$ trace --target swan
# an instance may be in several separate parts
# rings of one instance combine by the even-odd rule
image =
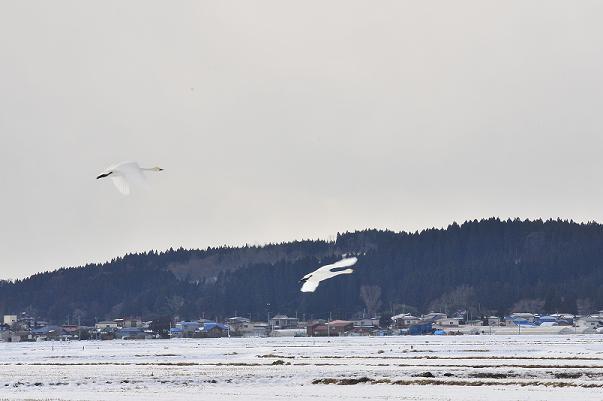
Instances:
[[[104,173],[97,176],[96,179],[99,179],[107,177],[111,178],[113,183],[120,192],[125,195],[130,195],[130,185],[146,187],[146,178],[143,171],[153,171],[158,172],[164,170],[160,167],[144,168],[140,167],[137,162],[125,161],[116,164],[107,168]]]
[[[353,266],[357,261],[357,257],[352,257],[348,258],[345,258],[335,263],[323,266],[312,272],[306,275],[299,281],[304,283],[301,288],[301,292],[314,292],[319,285],[321,281],[329,279],[342,274],[351,274],[354,270],[350,268],[344,270],[332,271],[335,269]]]

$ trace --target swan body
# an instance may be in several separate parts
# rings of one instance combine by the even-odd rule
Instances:
[[[110,178],[121,194],[125,195],[129,195],[131,186],[147,187],[144,171],[153,171],[158,172],[164,170],[160,167],[142,168],[136,162],[126,161],[114,165],[107,168],[105,172],[96,177],[97,179],[106,178],[106,177]]]
[[[342,270],[332,271],[335,269],[339,269],[352,266],[357,262],[357,257],[351,257],[349,258],[345,258],[335,263],[323,266],[312,272],[306,275],[299,281],[304,283],[301,288],[301,292],[314,292],[319,285],[321,281],[329,279],[342,274],[352,274],[354,270],[350,268]]]

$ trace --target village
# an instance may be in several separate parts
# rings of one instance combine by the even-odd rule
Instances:
[[[146,321],[140,318],[116,318],[112,320],[98,321],[92,326],[67,323],[59,326],[34,318],[24,312],[17,315],[4,315],[3,322],[0,326],[0,342],[95,340],[133,340],[183,338],[252,337],[293,337],[356,336],[425,335],[502,335],[603,334],[603,310],[595,314],[584,316],[569,314],[561,314],[542,315],[531,313],[513,313],[505,317],[490,316],[479,319],[469,320],[463,311],[448,317],[445,313],[433,312],[420,316],[405,313],[396,315],[352,320],[317,320],[305,321],[282,314],[267,317],[267,321],[252,321],[248,318],[239,316],[232,317],[220,322],[204,319],[189,321],[182,321],[178,319],[161,319]]]

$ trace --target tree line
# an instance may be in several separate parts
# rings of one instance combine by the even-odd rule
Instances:
[[[166,251],[132,254],[104,263],[40,273],[22,280],[0,281],[0,315],[26,311],[31,315],[57,322],[78,319],[85,323],[121,316],[139,316],[149,320],[164,316],[177,316],[183,319],[218,318],[240,315],[264,321],[268,314],[283,313],[309,318],[347,318],[387,313],[440,311],[450,313],[463,309],[477,316],[494,314],[501,315],[514,311],[588,313],[603,308],[603,226],[596,223],[579,223],[563,220],[502,220],[491,218],[450,225],[443,229],[429,229],[414,233],[368,230],[338,234],[335,241],[300,241],[262,246],[223,247],[200,250],[171,249]],[[343,275],[322,283],[315,293],[301,293],[299,279],[319,266],[339,259],[342,254],[355,254],[359,260],[352,275]]]

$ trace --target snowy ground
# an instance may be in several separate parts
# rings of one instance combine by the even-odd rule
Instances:
[[[558,335],[554,336],[456,336],[307,338],[221,339],[193,339],[142,341],[0,343],[0,400],[130,400],[135,399],[172,400],[204,399],[213,400],[419,400],[582,400],[603,400],[603,335]],[[361,377],[365,382],[355,384]]]

